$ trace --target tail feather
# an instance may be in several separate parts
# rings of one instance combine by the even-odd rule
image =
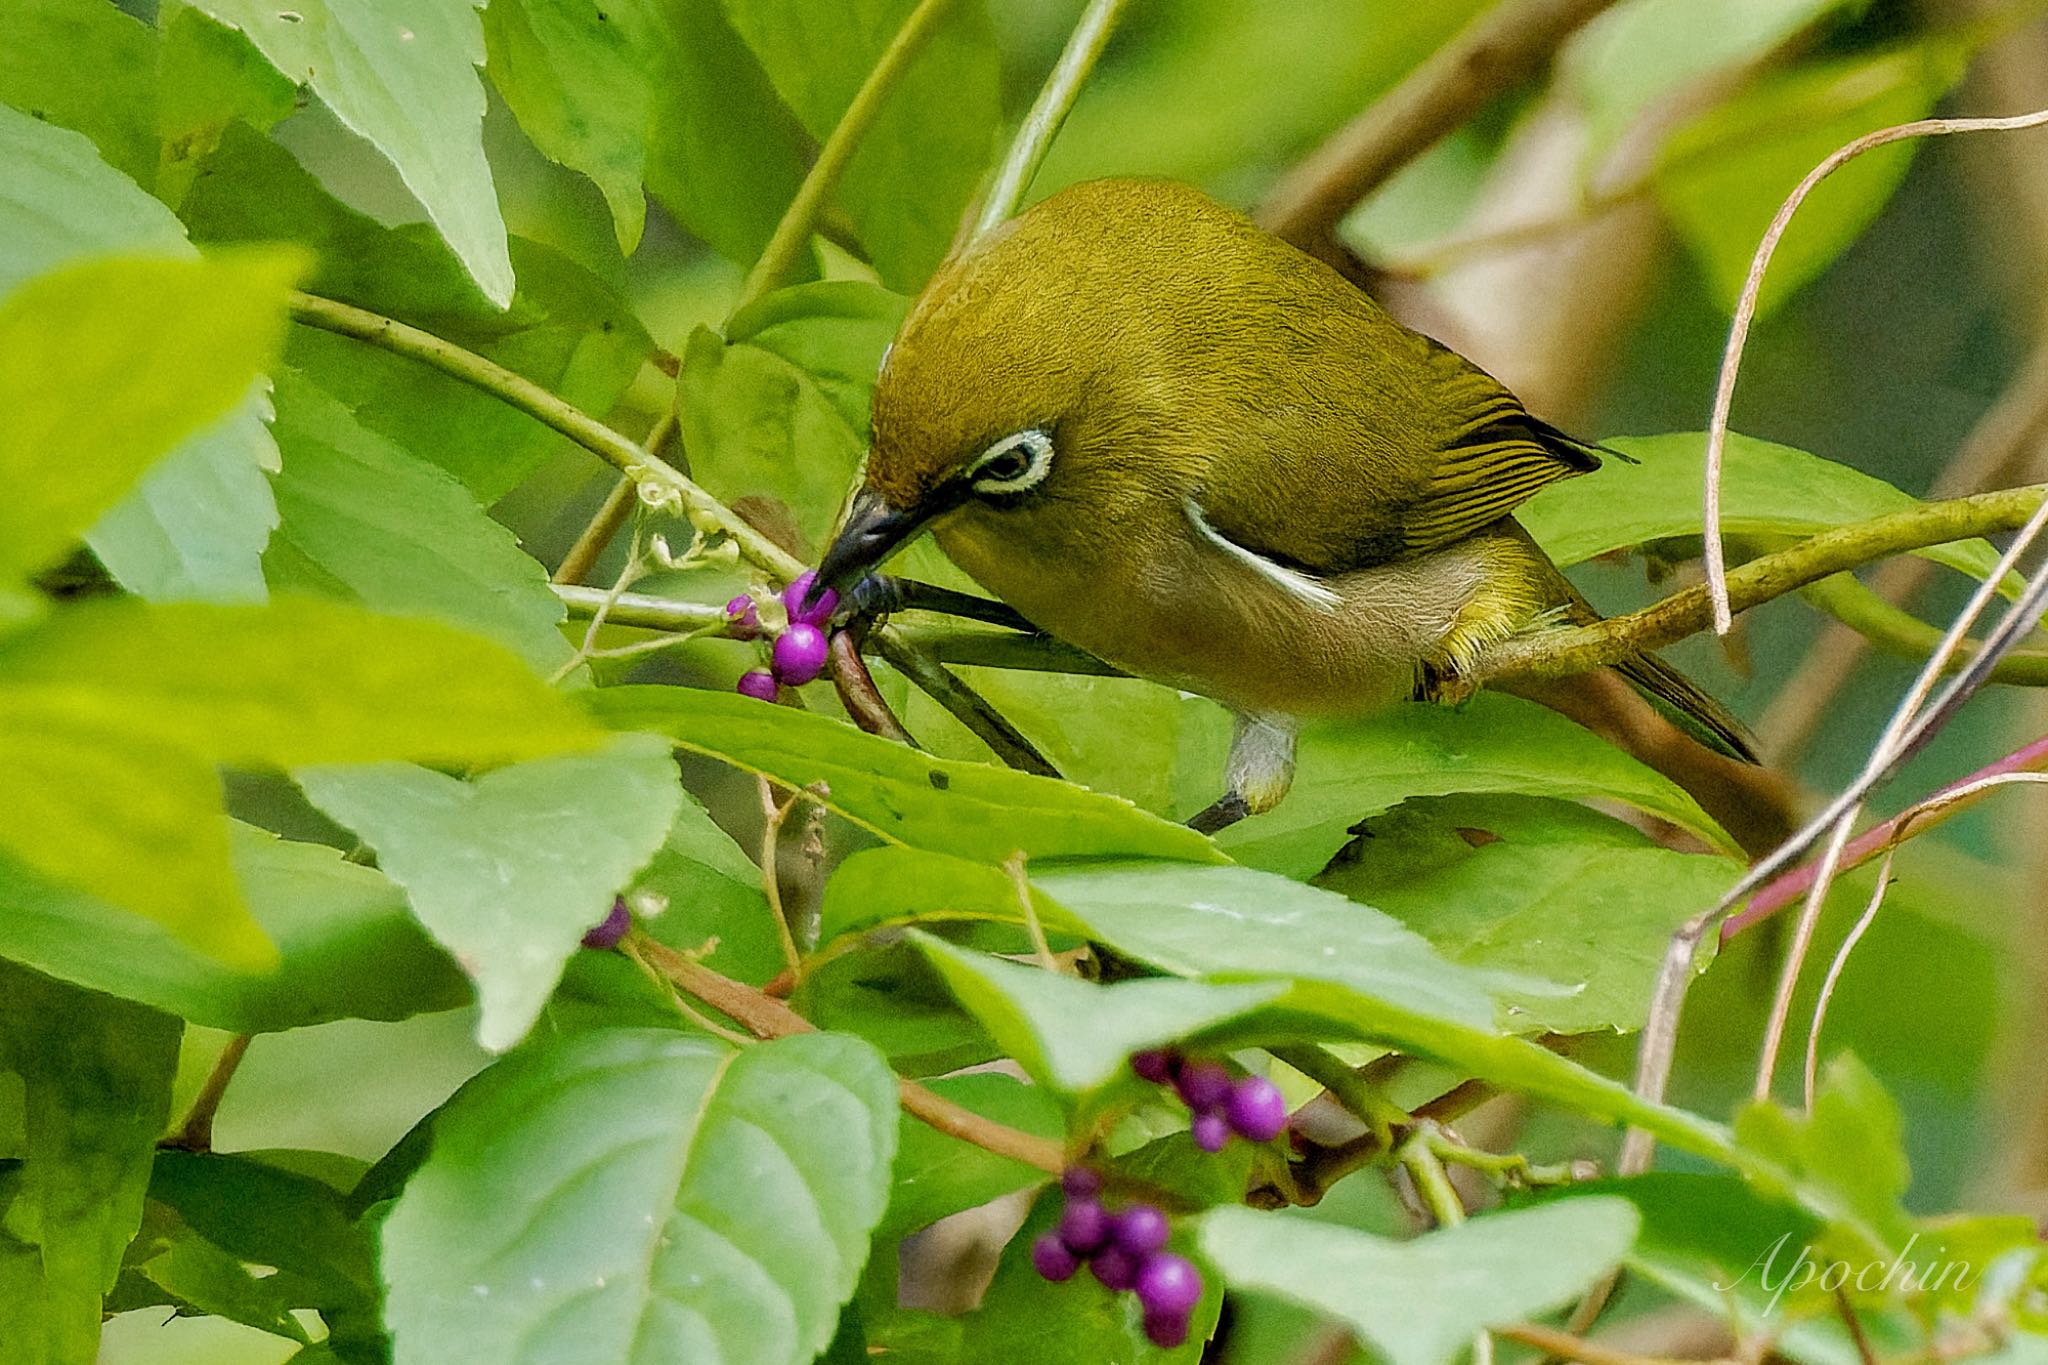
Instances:
[[[1657,656],[1644,652],[1614,664],[1616,671],[1668,720],[1684,732],[1713,750],[1750,764],[1761,763],[1752,736],[1742,722],[1716,700]]]

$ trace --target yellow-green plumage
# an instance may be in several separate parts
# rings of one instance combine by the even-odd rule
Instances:
[[[1589,610],[1510,516],[1516,506],[1546,484],[1598,468],[1596,451],[1534,418],[1497,381],[1445,348],[1401,325],[1336,273],[1186,186],[1151,180],[1106,180],[1075,186],[1033,208],[943,267],[914,306],[877,382],[868,487],[905,522],[927,517],[943,549],[969,573],[1044,629],[1136,673],[1207,694],[1251,715],[1288,717],[1362,711],[1411,695],[1423,677],[1456,674],[1487,645],[1558,607],[1575,617]],[[979,495],[970,487],[974,463],[1005,437],[1035,429],[1051,439],[1043,480],[1018,495]],[[1739,726],[1661,665],[1632,679],[1739,747]]]

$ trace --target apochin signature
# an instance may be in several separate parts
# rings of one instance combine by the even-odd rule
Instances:
[[[1910,1258],[1921,1237],[1916,1233],[1889,1263],[1816,1259],[1812,1245],[1800,1244],[1794,1257],[1779,1271],[1779,1260],[1792,1236],[1789,1232],[1778,1239],[1732,1282],[1712,1285],[1718,1291],[1730,1291],[1755,1275],[1758,1285],[1772,1296],[1765,1313],[1775,1313],[1784,1294],[1814,1287],[1828,1293],[1851,1288],[1862,1294],[1884,1293],[1894,1289],[1911,1292],[1966,1289],[1977,1272],[1968,1262],[1952,1260],[1915,1261]]]

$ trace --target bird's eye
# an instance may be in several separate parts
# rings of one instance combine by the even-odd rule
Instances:
[[[971,469],[972,486],[978,494],[999,496],[1021,494],[1037,486],[1049,474],[1053,451],[1052,439],[1048,433],[1033,429],[1006,437],[990,446]]]

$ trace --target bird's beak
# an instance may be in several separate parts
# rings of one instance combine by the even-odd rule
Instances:
[[[840,533],[822,557],[810,595],[814,598],[830,587],[843,595],[865,575],[877,567],[891,552],[922,529],[928,514],[895,508],[871,487],[864,486],[856,493]]]

